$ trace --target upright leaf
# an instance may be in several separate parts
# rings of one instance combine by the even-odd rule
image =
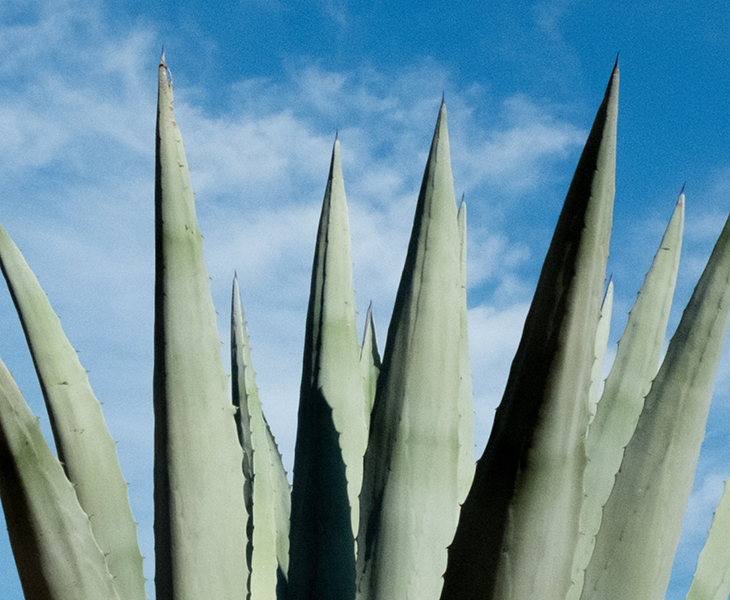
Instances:
[[[100,405],[90,386],[87,373],[63,331],[60,323],[38,281],[18,249],[4,229],[0,225],[0,264],[26,336],[47,408],[59,458],[70,481],[74,485],[80,506],[90,517],[95,539],[106,555],[109,568],[115,579],[115,586],[121,597],[140,600],[145,598],[143,567],[137,540],[136,525],[129,505],[127,486],[118,463],[115,443],[107,430]]]
[[[589,423],[594,419],[598,402],[600,398],[602,379],[603,365],[605,358],[610,330],[610,326],[612,314],[614,290],[614,285],[612,279],[610,279],[603,300],[596,335],[595,349],[594,353],[595,357],[591,377],[591,386],[589,394]]]
[[[684,196],[682,193],[631,311],[600,401],[597,406],[597,413],[589,429],[586,445],[588,462],[584,475],[584,488],[585,496],[581,510],[580,536],[573,568],[573,581],[567,600],[580,598],[584,572],[589,562],[602,518],[604,505],[608,499],[624,455],[624,450],[634,432],[647,394],[656,374],[666,332],[679,265],[684,219]]]
[[[727,332],[730,312],[730,219],[728,219],[667,350],[665,357],[647,396],[634,433],[627,447],[613,488],[603,511],[603,519],[588,568],[581,598],[585,600],[618,600],[627,599],[658,600],[664,598],[681,529],[683,514],[687,505],[708,414],[715,376]]]
[[[375,397],[378,379],[381,367],[381,359],[378,351],[373,318],[372,313],[372,301],[367,311],[360,356],[360,363],[364,389],[366,408],[365,412],[368,425]]]
[[[317,597],[345,599],[354,597],[355,536],[358,524],[358,500],[362,479],[362,464],[367,438],[364,391],[360,369],[360,346],[358,340],[347,207],[339,153],[339,143],[335,140],[320,220],[315,251],[306,329],[292,490],[290,545],[289,592],[291,600]]]
[[[468,337],[467,308],[467,207],[463,197],[457,215],[460,240],[461,305],[460,320],[460,354],[459,359],[460,379],[459,402],[459,443],[458,484],[459,490],[458,501],[461,505],[465,499],[473,480],[475,464],[474,459],[473,418],[473,394]]]
[[[477,466],[473,485],[463,505],[456,534],[450,549],[442,599],[480,599],[521,600],[538,597],[544,600],[563,600],[570,584],[571,564],[577,538],[582,491],[582,475],[585,465],[585,433],[588,422],[588,398],[612,218],[619,74],[616,65],[579,162],[544,263],[535,294],[488,444]]]
[[[463,301],[460,259],[460,240],[450,161],[446,108],[441,105],[418,200],[410,242],[391,320],[370,428],[361,501],[361,517],[358,541],[358,597],[364,600],[378,600],[437,597],[446,563],[446,547],[453,535],[458,513],[458,480],[460,449],[462,318]]]
[[[232,399],[238,409],[237,418],[240,438],[244,453],[244,473],[246,477],[246,505],[248,513],[248,533],[249,597],[260,600],[277,598],[277,585],[281,577],[285,578],[288,568],[288,528],[289,511],[281,518],[276,517],[283,504],[279,496],[286,495],[284,506],[288,506],[289,489],[285,474],[281,458],[276,449],[262,409],[251,357],[251,348],[239,292],[238,279],[234,277],[232,294],[231,323]],[[285,531],[279,531],[283,524]]]
[[[696,571],[689,591],[685,600],[727,600],[730,593],[730,486],[726,480],[722,496],[713,517],[712,523],[706,543],[699,557]]]
[[[26,600],[119,600],[126,597],[118,595],[104,554],[95,540],[89,518],[80,506],[72,485],[68,480],[59,461],[51,453],[40,430],[38,419],[33,416],[5,365],[0,360],[0,493],[11,544]]]
[[[155,192],[156,218],[155,345],[154,384],[155,438],[155,517],[156,587],[158,600],[199,600],[203,598],[238,599],[246,596],[246,512],[243,495],[242,452],[237,435],[233,407],[228,398],[227,378],[223,369],[214,308],[202,254],[202,238],[197,225],[194,202],[182,140],[174,118],[172,87],[163,57],[159,70]]]

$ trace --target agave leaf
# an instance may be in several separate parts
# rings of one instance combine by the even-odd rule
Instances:
[[[595,359],[592,370],[591,379],[591,386],[589,394],[589,424],[594,419],[596,411],[596,407],[600,397],[602,378],[603,365],[605,358],[610,330],[610,326],[612,313],[614,292],[614,283],[610,278],[603,300],[596,334],[595,351]]]
[[[251,358],[251,348],[239,291],[238,279],[234,276],[232,298],[231,339],[232,383],[232,396],[234,405],[238,407],[237,418],[239,434],[244,453],[244,467],[248,525],[249,547],[247,553],[249,572],[249,596],[258,600],[275,599],[279,572],[286,574],[288,565],[282,565],[279,557],[283,554],[288,562],[288,513],[283,533],[279,531],[280,521],[276,518],[281,495],[289,496],[289,486],[281,487],[281,480],[287,480],[278,450],[271,447],[272,436],[264,416],[260,400]],[[282,550],[279,546],[282,537],[286,545]]]
[[[462,508],[458,528],[450,549],[442,599],[481,599],[520,600],[539,597],[544,600],[563,600],[570,584],[571,564],[577,538],[585,454],[585,433],[588,421],[588,398],[607,257],[613,207],[619,70],[616,65],[579,162],[547,254],[502,401],[485,452],[477,464],[474,482]]]
[[[460,242],[450,160],[446,108],[441,105],[420,192],[409,246],[391,320],[370,428],[361,501],[361,517],[358,541],[358,597],[365,599],[435,598],[441,585],[441,576],[446,564],[446,548],[453,534],[458,512],[458,468],[460,452],[460,391],[463,299],[460,260]]]
[[[730,310],[730,218],[722,232],[671,341],[659,371],[647,396],[633,436],[627,447],[610,496],[603,510],[603,522],[596,538],[595,549],[586,572],[582,600],[625,599],[659,600],[663,598],[668,584],[673,557],[679,540],[683,515],[689,496],[708,414],[715,376],[727,331]]]
[[[462,504],[465,499],[473,480],[475,464],[474,459],[473,418],[473,393],[468,338],[467,305],[467,207],[463,197],[457,215],[460,240],[461,291],[460,336],[461,340],[459,361],[460,375],[459,406],[459,442],[460,446],[458,470],[458,503]]]
[[[289,593],[292,600],[315,597],[344,599],[354,597],[355,537],[359,520],[358,501],[362,479],[362,464],[367,438],[364,392],[360,367],[360,345],[358,340],[347,206],[339,154],[339,143],[336,139],[333,149],[329,175],[317,235],[306,329],[291,503]]]
[[[276,477],[274,484],[276,487],[274,512],[276,520],[277,556],[278,567],[277,572],[277,600],[284,600],[288,598],[289,543],[291,504],[291,489],[286,472],[283,467],[283,461],[274,437],[267,423],[266,432],[266,437],[268,445],[269,455],[273,464],[272,467]]]
[[[371,412],[375,397],[378,379],[381,367],[381,362],[378,350],[372,313],[372,301],[368,307],[365,321],[365,325],[361,347],[360,362],[365,398],[366,408],[365,413],[368,426]]]
[[[623,457],[625,448],[634,432],[647,394],[657,370],[670,312],[680,259],[684,217],[684,196],[682,193],[631,311],[600,401],[596,416],[588,431],[586,450],[589,461],[584,474],[584,488],[585,496],[581,512],[581,530],[573,568],[573,581],[568,600],[579,599],[583,584],[583,575],[592,554],[595,538],[601,524],[602,510],[608,499]]]
[[[90,516],[95,538],[107,556],[109,568],[115,579],[115,585],[121,596],[131,599],[145,599],[143,567],[136,534],[136,525],[129,505],[127,485],[122,475],[117,458],[116,445],[105,425],[100,404],[92,391],[86,371],[80,363],[76,352],[63,332],[61,325],[38,281],[18,249],[4,229],[0,225],[0,264],[26,336],[47,408],[59,458],[76,492],[81,507]]]
[[[37,418],[33,416],[5,365],[0,360],[0,492],[11,544],[26,600],[119,600],[105,556],[95,539],[89,518],[80,506],[72,485],[68,480],[60,463],[51,453],[41,433]]]
[[[227,378],[223,369],[214,308],[202,252],[202,237],[198,229],[193,198],[182,140],[174,118],[172,87],[163,57],[159,70],[156,184],[155,196],[156,212],[155,359],[154,369],[155,463],[154,473],[155,495],[156,588],[158,600],[199,600],[203,598],[244,598],[246,591],[246,512],[243,495],[242,452],[237,436],[233,407],[228,398]]]
[[[685,600],[727,600],[730,593],[730,486],[726,480],[722,496],[716,510],[705,546],[700,554],[694,578]]]

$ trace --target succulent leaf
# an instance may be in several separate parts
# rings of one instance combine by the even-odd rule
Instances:
[[[715,376],[728,327],[730,311],[730,219],[726,223],[667,350],[665,357],[647,396],[634,433],[627,447],[610,496],[603,510],[603,522],[596,538],[595,549],[585,574],[585,581],[581,598],[585,600],[663,599],[668,584],[673,557],[679,542],[683,514],[687,505],[708,414]]]
[[[199,600],[203,598],[244,598],[246,593],[246,511],[243,492],[242,451],[237,436],[233,406],[228,398],[227,378],[223,369],[214,308],[202,252],[202,237],[198,229],[193,196],[181,135],[174,119],[172,87],[163,57],[159,70],[155,197],[156,211],[155,357],[154,372],[155,446],[155,508],[156,588],[158,600]]]
[[[439,113],[418,200],[410,242],[391,321],[371,420],[361,503],[361,517],[358,541],[358,599],[375,600],[436,597],[441,586],[441,576],[446,565],[446,547],[453,535],[458,513],[458,472],[460,441],[462,317],[463,302],[459,234],[451,168],[446,111],[443,102]]]
[[[474,456],[473,421],[473,394],[468,337],[467,308],[467,205],[462,197],[457,216],[460,241],[461,286],[460,345],[459,365],[460,371],[459,412],[459,442],[458,485],[459,489],[458,500],[459,506],[463,503],[470,488],[473,480],[475,465]]]
[[[368,426],[371,412],[375,397],[378,379],[381,367],[381,361],[377,346],[372,310],[372,301],[368,307],[365,321],[365,325],[361,347],[360,362],[366,406],[365,413]]]
[[[685,600],[727,600],[730,593],[730,486],[726,480],[722,496],[716,510],[705,546],[700,554],[694,578]]]
[[[506,600],[539,597],[545,600],[564,600],[570,581],[572,558],[578,534],[578,524],[582,493],[582,475],[585,464],[585,433],[588,422],[588,397],[612,219],[619,73],[616,65],[579,162],[547,254],[506,387],[485,452],[477,464],[474,482],[462,508],[457,532],[451,547],[441,600],[501,599]]]
[[[613,306],[614,288],[614,284],[612,279],[610,279],[603,300],[596,334],[595,351],[595,360],[592,368],[591,381],[591,386],[589,394],[589,424],[594,419],[598,402],[600,398],[602,379],[603,365],[605,358],[610,330],[610,326]]]
[[[360,367],[360,353],[354,295],[348,214],[339,150],[339,141],[335,140],[317,236],[306,329],[291,502],[289,593],[292,600],[314,597],[354,598],[355,538],[359,521],[358,501],[362,480],[363,458],[367,441],[366,406]]]
[[[241,301],[238,280],[236,276],[233,281],[231,331],[232,392],[233,404],[238,407],[237,420],[244,456],[244,472],[246,477],[249,547],[247,554],[249,569],[249,597],[261,600],[277,598],[277,588],[279,573],[286,575],[289,564],[282,564],[280,556],[288,563],[288,510],[284,519],[276,519],[281,503],[280,496],[285,495],[287,500],[283,504],[288,507],[289,485],[282,486],[282,481],[286,482],[286,474],[279,454],[276,448],[262,409],[251,357],[251,348]],[[278,531],[284,523],[284,531]],[[283,541],[285,548],[279,547]]]
[[[609,496],[624,455],[624,450],[634,433],[647,393],[656,374],[665,336],[677,277],[682,242],[685,195],[681,194],[652,263],[632,308],[598,406],[596,416],[589,428],[586,444],[588,463],[584,475],[584,488],[585,496],[581,512],[581,530],[573,568],[573,583],[567,600],[579,599],[583,584],[583,575],[592,554],[595,538],[600,526],[604,507]]]
[[[127,485],[122,475],[117,458],[116,444],[107,430],[100,405],[91,388],[87,373],[79,361],[77,353],[66,337],[60,323],[38,281],[17,247],[0,225],[0,265],[22,324],[46,405],[59,458],[70,481],[74,486],[82,509],[89,515],[96,540],[106,554],[109,567],[120,595],[130,599],[145,599],[145,581],[137,538],[137,527],[129,505]]]
[[[0,360],[0,492],[10,540],[26,600],[119,600],[127,597],[117,594],[107,561],[94,536],[89,518],[80,506],[72,484],[68,480],[60,463],[52,454],[43,437],[37,418],[33,416],[5,365]]]

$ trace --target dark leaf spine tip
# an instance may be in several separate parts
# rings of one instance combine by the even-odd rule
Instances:
[[[686,185],[686,182],[684,182],[680,191],[680,196],[684,193]]]

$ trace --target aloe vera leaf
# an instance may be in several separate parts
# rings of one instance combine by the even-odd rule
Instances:
[[[119,600],[105,556],[95,539],[89,518],[80,506],[72,484],[68,480],[60,463],[52,454],[41,433],[38,420],[30,411],[5,365],[0,360],[0,496],[5,514],[9,537],[26,600]]]
[[[458,463],[459,459],[461,322],[462,303],[459,235],[450,159],[446,109],[442,102],[419,195],[410,242],[391,320],[375,403],[371,417],[369,443],[365,457],[365,474],[361,499],[361,518],[358,542],[358,598],[382,600],[412,598],[435,598],[441,586],[441,576],[446,564],[446,548],[453,534],[458,514]]]
[[[624,331],[619,343],[613,366],[607,378],[596,416],[588,430],[586,452],[589,461],[584,474],[584,500],[581,512],[581,530],[573,568],[573,582],[567,599],[579,599],[583,585],[583,574],[590,560],[596,536],[602,521],[602,510],[608,499],[627,446],[634,432],[647,394],[657,370],[665,336],[677,277],[682,243],[685,197],[681,194],[631,311]]]
[[[365,325],[361,347],[360,362],[364,391],[366,408],[365,410],[366,420],[369,426],[369,420],[376,393],[377,383],[381,367],[381,359],[378,351],[373,318],[372,313],[372,301],[368,307],[365,321]]]
[[[47,408],[59,458],[70,481],[74,486],[82,509],[90,516],[95,538],[107,556],[109,568],[115,579],[115,585],[122,597],[132,599],[145,599],[143,563],[137,540],[136,525],[129,505],[127,485],[120,470],[114,441],[107,430],[100,405],[91,388],[86,371],[80,363],[76,352],[63,332],[61,325],[38,281],[15,244],[0,225],[0,265],[26,336]]]
[[[475,466],[474,455],[473,422],[473,393],[468,338],[467,309],[467,206],[463,197],[457,215],[460,240],[461,289],[460,344],[459,366],[460,372],[459,411],[459,441],[460,447],[458,469],[458,501],[461,505],[465,499],[473,480]]]
[[[687,504],[706,423],[716,372],[727,332],[730,307],[730,218],[722,232],[673,336],[662,364],[647,396],[633,436],[627,447],[610,496],[603,510],[603,520],[596,538],[595,548],[585,575],[582,600],[663,599],[668,584],[673,557],[679,541],[683,514]]]
[[[314,597],[354,598],[355,538],[359,521],[358,500],[362,479],[363,457],[367,440],[364,393],[360,368],[360,348],[357,329],[347,204],[340,160],[339,142],[335,140],[315,248],[305,339],[291,502],[289,593],[292,600]]]
[[[730,486],[726,480],[722,496],[714,514],[712,523],[706,543],[699,557],[696,571],[691,586],[685,600],[727,600],[730,593]]]
[[[286,574],[285,566],[279,563],[279,525],[276,514],[280,494],[289,495],[288,483],[283,490],[280,485],[282,477],[286,481],[286,475],[278,452],[270,446],[271,434],[263,413],[252,363],[250,342],[240,297],[238,279],[234,276],[232,293],[231,322],[232,396],[234,405],[238,407],[237,420],[244,456],[245,493],[248,516],[248,546],[247,557],[249,569],[249,596],[258,600],[275,599],[279,570]],[[288,555],[288,521],[285,527],[286,551]]]
[[[223,369],[214,308],[202,252],[202,237],[197,226],[193,194],[181,136],[174,119],[172,86],[163,57],[159,67],[155,195],[156,217],[155,344],[154,379],[155,445],[154,478],[155,510],[156,588],[158,600],[199,600],[203,598],[243,599],[246,594],[246,512],[243,493],[242,452],[237,435],[233,407],[228,398],[226,374]]]
[[[587,407],[597,325],[599,317],[611,225],[614,188],[619,73],[616,65],[577,167],[544,264],[488,444],[476,468],[474,482],[462,508],[444,579],[442,599],[524,599],[563,600],[570,584],[572,558],[578,534],[588,415]]]
[[[609,280],[601,307],[601,311],[596,334],[595,351],[594,350],[595,360],[592,367],[591,380],[591,386],[589,394],[589,425],[595,417],[597,404],[600,398],[602,379],[603,365],[605,358],[610,330],[610,326],[612,314],[614,291],[614,284],[612,280]]]

